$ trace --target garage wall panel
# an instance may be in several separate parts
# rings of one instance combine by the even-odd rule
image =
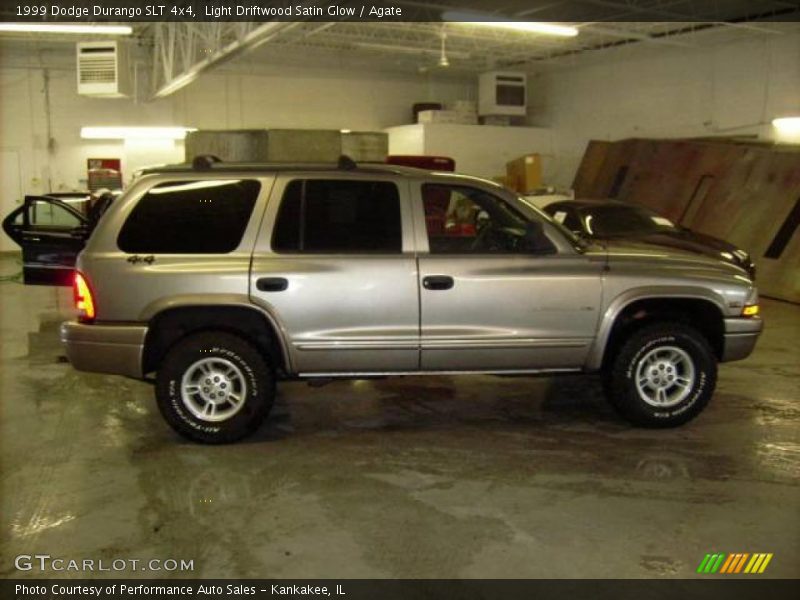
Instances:
[[[556,172],[560,186],[572,183],[589,140],[615,141],[630,138],[679,138],[705,136],[752,135],[767,140],[783,141],[769,123],[773,117],[797,112],[800,95],[800,23],[774,24],[777,32],[733,41],[716,30],[674,38],[685,47],[635,43],[625,48],[587,53],[541,71],[532,81],[539,91],[532,95],[529,114],[530,121],[554,130],[554,161],[561,166]]]
[[[609,144],[605,143],[604,158],[596,176],[578,181],[583,197],[605,197],[620,169],[627,166],[626,180],[620,188],[619,199],[645,205],[694,230],[727,240],[750,252],[757,265],[759,287],[765,295],[800,303],[800,229],[792,232],[779,256],[766,256],[768,248],[793,212],[800,197],[800,147],[693,140],[624,140]],[[596,168],[598,150],[586,153],[586,167],[579,168],[579,174]]]

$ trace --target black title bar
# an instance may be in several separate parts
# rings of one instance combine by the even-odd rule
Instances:
[[[155,0],[148,2],[133,0],[2,0],[0,20],[7,22],[68,22],[72,23],[166,21],[349,21],[353,22],[410,21],[470,21],[491,19],[549,22],[652,21],[730,22],[800,20],[800,3],[795,0],[721,0],[691,3],[691,11],[679,10],[689,3],[661,3],[650,0],[626,0],[622,2],[600,2],[588,0],[509,0],[499,3],[494,0],[438,0],[429,2],[417,0],[374,0],[370,2],[346,0]]]
[[[115,579],[98,580],[64,579],[58,580],[36,579],[16,579],[0,581],[0,597],[4,599],[29,600],[82,600],[92,598],[107,600],[131,600],[137,598],[193,598],[241,600],[291,599],[380,600],[446,599],[451,600],[534,600],[564,599],[621,600],[629,599],[642,600],[667,599],[696,600],[779,600],[800,597],[800,582],[796,580],[755,579],[749,575],[738,577],[680,580],[437,580],[195,580],[188,579],[156,580]]]

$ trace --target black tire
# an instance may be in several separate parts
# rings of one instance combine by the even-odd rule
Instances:
[[[272,369],[260,352],[251,344],[240,337],[222,332],[204,332],[189,336],[175,345],[167,354],[157,375],[156,388],[156,397],[159,410],[167,422],[176,432],[192,441],[209,444],[221,444],[237,441],[253,433],[263,422],[272,406],[275,394],[275,381]],[[220,400],[220,412],[216,417],[224,420],[211,421],[207,418],[201,418],[190,409],[209,405],[206,391],[201,397],[200,389],[186,401],[181,392],[184,375],[188,377],[197,372],[199,361],[211,359],[211,364],[221,372],[225,365],[234,365],[232,379],[221,378],[229,384],[228,393],[237,400],[236,404],[231,400]],[[224,392],[213,387],[204,390],[218,391],[221,399]],[[224,411],[232,412],[231,417],[224,418]],[[224,383],[211,385],[224,387]],[[197,387],[204,386],[201,380]]]
[[[714,391],[717,373],[717,360],[706,338],[693,328],[682,324],[657,323],[645,326],[635,332],[624,342],[611,362],[610,367],[604,378],[604,387],[612,405],[621,415],[635,425],[653,428],[675,427],[690,421],[702,411],[709,401]],[[673,370],[667,373],[671,378],[668,383],[664,374],[655,373],[664,363],[669,369],[670,363],[667,357],[671,354],[675,356],[675,348],[686,356],[672,365]],[[664,389],[665,406],[659,406],[650,402],[658,402],[658,398],[652,398],[649,403],[641,394],[658,396],[654,383],[670,387]],[[636,378],[637,372],[648,378],[649,383],[640,393]],[[675,380],[686,381],[690,379],[692,384],[680,386]],[[689,363],[694,371],[691,378],[687,377]],[[656,364],[645,362],[648,357],[654,357]]]

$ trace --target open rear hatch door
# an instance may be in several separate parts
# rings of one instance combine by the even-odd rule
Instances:
[[[72,285],[76,258],[84,246],[91,232],[90,219],[79,210],[72,206],[67,196],[62,199],[51,196],[26,196],[23,204],[9,214],[2,222],[3,231],[22,248],[24,284],[37,285],[57,285],[68,286]]]

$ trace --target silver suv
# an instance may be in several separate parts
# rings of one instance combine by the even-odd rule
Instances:
[[[536,374],[601,372],[609,401],[634,424],[655,427],[675,426],[694,418],[709,401],[715,386],[718,362],[742,359],[751,353],[761,330],[756,289],[744,270],[706,256],[642,244],[590,245],[497,184],[472,177],[384,165],[261,165],[227,164],[201,159],[194,163],[147,170],[108,209],[79,254],[73,283],[79,319],[61,327],[68,357],[75,369],[155,379],[156,401],[165,419],[179,433],[198,442],[219,443],[240,439],[259,427],[273,404],[276,381],[451,373]],[[38,282],[48,282],[48,268],[39,262]],[[26,275],[38,266],[26,260]]]

